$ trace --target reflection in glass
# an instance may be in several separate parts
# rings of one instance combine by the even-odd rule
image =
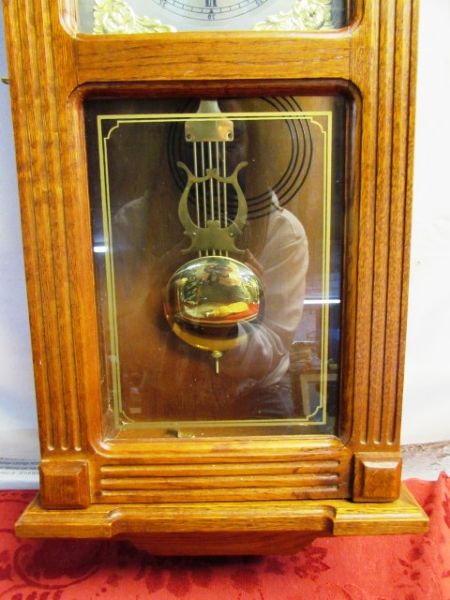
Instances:
[[[78,11],[79,31],[98,34],[141,33],[152,32],[156,33],[180,31],[244,30],[313,31],[335,29],[345,26],[349,21],[349,6],[346,0],[154,0],[78,0]]]
[[[198,100],[87,101],[86,110],[101,346],[103,351],[105,400],[114,412],[117,427],[143,428],[155,435],[186,435],[235,434],[244,431],[259,434],[334,431],[337,416],[340,325],[341,252],[343,219],[344,141],[348,107],[343,97],[323,97],[220,100],[221,119],[233,124],[233,140],[218,143],[189,139],[189,127],[216,119],[211,113],[199,112]],[[223,231],[238,221],[240,226],[232,249],[223,247],[221,234],[209,248],[196,246],[193,240],[217,227]],[[235,181],[230,178],[238,166],[244,163]],[[214,156],[224,171],[214,171]],[[244,197],[246,218],[239,208]],[[227,200],[227,218],[223,218],[225,196]],[[197,223],[197,231],[189,229],[189,222]],[[189,173],[198,175],[189,186]],[[222,208],[218,218],[218,198]]]
[[[181,339],[192,346],[210,352],[215,361],[216,374],[219,374],[219,361],[225,351],[236,348],[246,341],[245,324],[256,321],[260,315],[263,294],[261,282],[250,267],[227,256],[217,255],[200,257],[179,268],[170,280],[166,288],[164,303],[164,312],[173,332]]]

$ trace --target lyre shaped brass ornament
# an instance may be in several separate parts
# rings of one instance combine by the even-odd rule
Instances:
[[[234,241],[241,232],[247,221],[247,204],[242,190],[238,182],[238,172],[249,163],[245,162],[239,163],[229,177],[220,176],[218,169],[206,169],[206,175],[198,177],[192,174],[188,167],[182,161],[176,164],[187,173],[187,182],[179,203],[178,213],[180,221],[185,229],[185,234],[191,238],[191,246],[181,252],[188,253],[196,250],[210,252],[232,252],[241,254],[245,252],[237,248]],[[216,219],[213,211],[212,218],[207,220],[205,226],[201,226],[195,223],[189,214],[188,201],[191,188],[195,184],[210,182],[214,185],[214,181],[227,185],[231,184],[236,192],[238,200],[237,212],[233,222],[223,224],[220,213]]]
[[[184,162],[177,162],[178,167],[186,173],[187,181],[180,199],[178,211],[179,218],[192,244],[181,253],[197,252],[198,256],[180,267],[172,276],[166,288],[164,307],[165,314],[173,332],[185,342],[194,347],[211,352],[215,362],[216,373],[219,373],[219,360],[225,351],[235,348],[243,342],[249,334],[249,328],[243,324],[257,321],[261,316],[263,297],[262,284],[252,269],[244,263],[230,257],[229,253],[241,255],[245,252],[236,246],[235,241],[246,225],[248,212],[246,199],[238,180],[238,173],[249,163],[242,161],[227,175],[227,153],[226,144],[234,139],[234,123],[222,116],[217,101],[200,101],[199,115],[212,114],[213,118],[187,121],[185,127],[185,141],[193,144],[194,174]],[[228,186],[232,187],[237,199],[236,213],[231,216],[228,204]],[[195,218],[190,215],[189,204],[193,188],[195,203]]]

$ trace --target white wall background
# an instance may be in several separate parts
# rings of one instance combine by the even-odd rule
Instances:
[[[419,25],[419,41],[413,218],[410,285],[402,441],[406,443],[437,441],[450,439],[450,178],[450,119],[448,115],[450,88],[450,0],[422,0]]]
[[[450,439],[450,149],[450,121],[448,108],[450,95],[450,0],[422,0],[419,39],[419,58],[412,256],[404,401],[403,442],[408,444]],[[38,456],[35,403],[25,291],[17,190],[8,86],[0,84],[0,458],[33,458]],[[0,29],[0,74],[7,74],[3,33]]]
[[[9,87],[0,82],[0,457],[35,457],[38,452],[36,425],[35,399],[26,298],[22,246],[19,216],[17,182],[9,97]],[[0,75],[7,75],[2,18],[0,14]]]

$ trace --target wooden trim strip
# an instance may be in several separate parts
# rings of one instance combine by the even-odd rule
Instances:
[[[133,81],[208,80],[267,79],[338,78],[349,79],[350,33],[319,35],[290,34],[242,33],[238,34],[217,32],[213,34],[178,34],[167,36],[158,33],[148,36],[135,35],[131,43],[130,36],[79,36],[74,43],[77,58],[79,83],[115,81]]]

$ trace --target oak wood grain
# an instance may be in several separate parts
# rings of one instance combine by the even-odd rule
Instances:
[[[46,511],[36,503],[17,524],[20,535],[128,536],[139,531],[157,534],[152,548],[170,552],[173,531],[186,535],[186,546],[198,532],[211,531],[210,550],[259,550],[273,542],[271,532],[285,532],[285,547],[294,548],[297,531],[345,534],[424,530],[424,516],[408,499],[384,505],[357,505],[329,498],[350,497],[354,488],[357,499],[392,500],[399,488],[399,439],[406,317],[410,233],[415,70],[418,0],[356,0],[352,4],[353,21],[343,30],[326,33],[236,33],[116,36],[89,36],[76,34],[76,4],[71,0],[58,3],[50,0],[3,0],[9,61],[25,258],[43,469],[48,481],[44,503],[69,509]],[[342,94],[349,100],[347,140],[342,332],[341,401],[338,436],[282,436],[153,440],[144,432],[117,431],[111,423],[107,395],[102,387],[85,138],[83,101],[92,97],[221,97],[295,94],[306,92],[319,94]],[[58,476],[64,480],[64,461],[73,481],[82,473],[69,465],[87,464],[77,504],[91,506],[74,512],[75,487],[57,487]],[[371,457],[366,465],[368,486],[354,484],[353,463],[362,452]],[[255,536],[254,546],[241,535],[252,522]],[[307,497],[327,498],[322,504],[297,499]],[[227,541],[225,532],[231,528],[236,537]],[[391,469],[382,456],[388,452]]]
[[[126,538],[156,554],[243,554],[254,552],[259,554],[290,553],[296,551],[309,541],[321,535],[364,535],[397,533],[421,533],[427,530],[427,517],[404,486],[399,500],[389,503],[367,503],[362,505],[343,500],[330,500],[269,502],[183,503],[175,506],[166,504],[107,505],[92,505],[83,511],[63,510],[46,511],[42,509],[38,499],[34,500],[16,524],[16,534],[21,537]]]

